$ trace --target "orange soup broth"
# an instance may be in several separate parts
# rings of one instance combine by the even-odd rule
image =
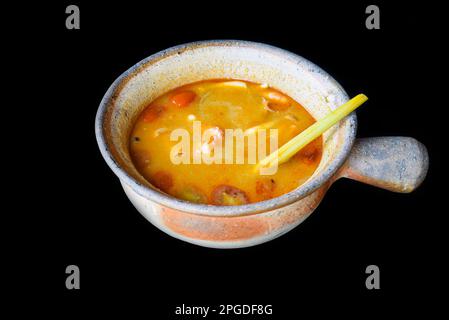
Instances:
[[[193,202],[212,204],[238,204],[261,201],[282,195],[296,188],[307,180],[317,168],[322,156],[322,137],[318,138],[303,149],[287,162],[279,166],[275,174],[266,176],[260,175],[254,164],[174,164],[170,157],[170,151],[179,141],[170,141],[170,132],[181,127],[190,133],[190,153],[193,158],[193,121],[201,121],[202,131],[215,127],[222,133],[227,129],[247,129],[270,122],[275,124],[271,127],[278,129],[278,146],[282,145],[315,122],[314,118],[298,103],[279,91],[267,86],[243,81],[221,79],[197,82],[183,86],[164,94],[153,101],[147,106],[138,118],[130,136],[130,154],[137,169],[149,182],[170,195]],[[245,194],[244,200],[230,203],[217,200],[214,192],[223,185],[236,188]]]

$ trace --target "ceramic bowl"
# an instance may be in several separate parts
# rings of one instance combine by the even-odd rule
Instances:
[[[173,237],[198,245],[216,248],[234,248],[252,246],[271,240],[295,228],[314,211],[333,182],[342,177],[353,179],[396,192],[411,192],[424,180],[428,166],[428,155],[425,147],[413,138],[403,137],[385,137],[356,139],[356,114],[352,114],[330,129],[323,136],[324,145],[322,159],[316,171],[306,182],[287,194],[265,201],[238,206],[216,206],[190,203],[173,197],[152,186],[135,168],[130,158],[128,147],[130,131],[138,115],[148,103],[165,92],[185,84],[205,79],[229,78],[269,84],[285,93],[300,103],[318,120],[349,99],[346,92],[332,77],[316,65],[300,56],[278,48],[264,44],[244,41],[222,40],[189,43],[164,50],[141,61],[122,74],[110,87],[101,101],[96,118],[95,129],[99,148],[106,162],[119,179],[127,196],[140,213],[157,227]]]

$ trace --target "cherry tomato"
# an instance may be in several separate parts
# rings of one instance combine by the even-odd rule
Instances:
[[[173,184],[173,180],[171,175],[170,174],[163,171],[159,171],[152,175],[151,180],[150,182],[156,187],[165,192],[167,192],[172,188]]]
[[[272,196],[272,194],[276,186],[275,180],[273,179],[262,179],[264,180],[260,180],[256,181],[256,193],[267,198],[271,198]]]
[[[194,186],[187,186],[180,192],[179,192],[177,196],[182,199],[192,202],[197,203],[205,203],[207,202],[207,198],[202,191],[198,188]]]
[[[151,122],[158,118],[165,110],[165,107],[160,105],[149,105],[143,112],[143,121],[146,122]]]
[[[320,154],[319,148],[317,147],[316,143],[313,142],[311,143],[305,147],[295,155],[295,158],[300,160],[301,161],[306,164],[311,164],[318,160],[318,158]]]
[[[212,203],[216,205],[242,205],[248,203],[249,201],[248,197],[245,192],[235,187],[227,185],[220,185],[215,188],[212,192]]]
[[[190,91],[183,91],[172,96],[171,98],[171,102],[179,107],[185,107],[189,105],[196,97],[196,95],[194,92]]]
[[[132,157],[135,164],[138,168],[143,168],[149,165],[150,163],[150,155],[148,151],[146,150],[134,150],[132,153]]]

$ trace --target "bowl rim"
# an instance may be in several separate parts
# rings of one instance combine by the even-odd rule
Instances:
[[[108,143],[103,130],[103,124],[111,99],[120,88],[123,82],[135,73],[139,72],[146,64],[185,50],[211,46],[227,46],[249,48],[267,51],[272,54],[279,55],[283,58],[307,64],[310,70],[322,75],[329,83],[337,88],[346,100],[350,100],[347,94],[337,81],[321,68],[298,54],[264,43],[240,40],[207,40],[187,43],[168,48],[145,58],[122,73],[111,85],[106,92],[101,101],[95,117],[95,135],[101,153],[104,159],[116,176],[138,194],[143,197],[166,207],[185,212],[206,216],[238,216],[262,213],[289,205],[307,196],[322,186],[333,177],[349,155],[356,137],[357,121],[355,112],[348,116],[344,142],[336,156],[324,170],[312,179],[293,190],[276,198],[243,205],[231,206],[222,206],[203,204],[198,204],[179,199],[147,186],[132,177],[114,158],[108,147]]]

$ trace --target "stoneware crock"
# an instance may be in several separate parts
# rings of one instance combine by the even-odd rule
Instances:
[[[342,177],[350,178],[392,191],[404,193],[413,191],[424,180],[428,166],[428,155],[425,147],[413,138],[403,137],[385,137],[356,139],[356,114],[351,114],[324,134],[324,148],[321,163],[311,178],[296,189],[279,197],[261,202],[238,206],[216,206],[196,204],[180,200],[166,194],[154,187],[142,177],[131,162],[128,147],[128,139],[133,123],[146,104],[165,92],[185,84],[206,79],[226,78],[239,79],[268,84],[282,91],[303,105],[317,120],[349,99],[346,92],[334,79],[316,65],[296,54],[264,44],[244,41],[224,40],[197,42],[173,47],[153,55],[136,64],[120,76],[107,91],[100,104],[96,118],[95,129],[100,150],[107,163],[120,180],[126,194],[137,210],[153,224],[171,236],[198,245],[216,248],[234,248],[252,246],[271,240],[291,230],[303,221],[314,211],[333,182]]]

